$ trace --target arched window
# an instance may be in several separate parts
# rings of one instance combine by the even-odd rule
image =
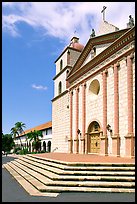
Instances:
[[[61,94],[62,92],[62,84],[60,80],[58,88],[58,94]]]
[[[68,51],[67,54],[67,64],[70,64],[70,51]]]
[[[89,126],[88,131],[90,133],[95,132],[99,132],[100,130],[100,126],[98,122],[97,121],[93,121]]]
[[[63,66],[63,60],[61,58],[60,65],[60,72],[62,70]]]
[[[96,55],[96,47],[93,48],[94,54],[95,57]]]
[[[96,47],[93,47],[91,50],[91,58],[95,57],[96,55]]]

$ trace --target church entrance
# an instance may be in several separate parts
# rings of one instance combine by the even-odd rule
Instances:
[[[100,128],[99,124],[95,121],[94,121],[89,125],[88,132],[88,152],[91,153],[99,153],[100,151]]]

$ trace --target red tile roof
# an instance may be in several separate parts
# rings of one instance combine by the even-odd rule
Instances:
[[[47,122],[38,126],[32,128],[24,131],[20,136],[22,136],[32,131],[33,132],[35,130],[44,130],[50,128],[52,128],[52,121],[48,121],[50,122]]]

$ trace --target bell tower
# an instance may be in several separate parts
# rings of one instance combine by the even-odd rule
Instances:
[[[69,45],[67,46],[56,60],[55,62],[56,68],[56,75],[53,80],[54,80],[54,97],[56,97],[67,90],[67,86],[66,81],[67,76],[75,63],[84,47],[84,46],[79,43],[79,38],[77,37],[73,37],[71,40]]]
[[[52,100],[52,147],[51,145],[52,151],[56,150],[56,152],[68,152],[68,138],[70,134],[70,130],[69,125],[70,121],[69,117],[70,113],[69,104],[69,93],[67,87],[66,79],[70,71],[73,67],[84,47],[84,46],[79,43],[79,38],[75,37],[73,37],[70,42],[70,44],[66,47],[65,47],[63,51],[60,55],[56,60],[55,62],[56,68],[56,74],[53,80],[54,80],[54,97]]]

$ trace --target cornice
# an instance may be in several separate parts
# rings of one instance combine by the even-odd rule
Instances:
[[[60,76],[67,68],[70,68],[71,70],[72,66],[68,65],[62,69],[53,79],[54,80]]]
[[[63,92],[51,100],[53,103],[55,101],[67,93],[68,93],[68,90],[67,90]]]
[[[54,62],[55,64],[61,56],[67,51],[65,50],[70,50],[68,49],[73,50],[78,52],[82,52],[81,51],[76,49],[72,47],[67,46],[64,50]]]
[[[112,61],[104,65],[99,69],[98,69],[92,73],[87,76],[86,76],[78,82],[75,84],[68,85],[70,86],[66,88],[70,89],[68,90],[70,91],[74,89],[76,87],[81,85],[87,81],[92,77],[94,77],[92,76],[102,72],[104,69],[108,69],[111,65],[112,67],[112,64],[116,63],[127,56],[128,55],[129,55],[136,50],[134,49],[136,48],[133,48],[129,50],[118,57],[112,60],[110,60]],[[83,72],[82,72],[81,76],[85,75],[87,72],[85,71]]]
[[[67,77],[67,81],[70,83],[71,83],[76,79],[83,75],[82,69],[85,72],[89,71],[91,69],[97,65],[98,64],[105,60],[105,59],[109,57],[119,50],[120,49],[122,48],[133,40],[135,39],[135,27],[133,27],[133,28],[129,30],[123,35],[116,40],[107,48],[98,55],[95,57],[90,61],[82,67],[81,67],[78,69],[73,73]]]
[[[109,43],[112,43],[113,42],[122,35],[130,29],[128,28],[124,29],[119,31],[117,31],[110,33],[106,34],[94,37],[95,38],[90,38],[87,43],[75,64],[74,67],[70,73],[68,77],[72,75],[71,74],[81,66],[88,55],[92,47],[98,45]]]

